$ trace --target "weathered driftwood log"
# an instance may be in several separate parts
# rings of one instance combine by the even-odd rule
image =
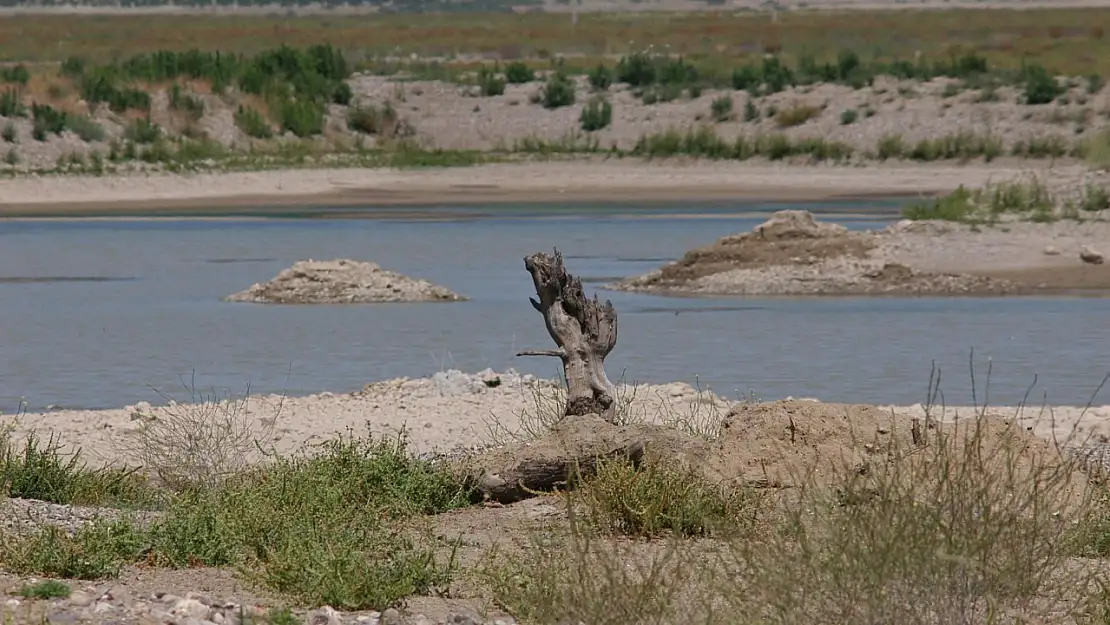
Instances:
[[[649,453],[670,458],[699,456],[702,443],[674,429],[645,424],[616,426],[590,414],[574,419],[567,419],[555,426],[549,435],[527,443],[489,452],[472,460],[467,471],[481,498],[507,504],[529,498],[540,492],[548,492],[573,486],[575,480],[592,476],[596,471],[599,460],[626,458],[637,464]]]
[[[538,253],[525,258],[525,267],[532,276],[538,300],[530,298],[533,307],[543,315],[548,332],[560,349],[554,350],[530,350],[519,352],[518,356],[528,355],[555,356],[561,359],[568,390],[565,416],[580,416],[596,414],[612,424],[617,420],[615,389],[604,371],[604,360],[613,349],[617,339],[617,314],[610,301],[600,304],[596,294],[592,300],[587,299],[580,280],[567,273],[562,256],[556,248],[554,256]]]

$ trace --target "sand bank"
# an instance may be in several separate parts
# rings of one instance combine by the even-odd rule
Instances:
[[[328,169],[192,174],[127,174],[111,176],[19,177],[0,181],[0,217],[78,217],[159,215],[169,213],[206,217],[230,214],[275,213],[315,206],[419,206],[538,202],[667,201],[730,200],[812,201],[888,196],[917,196],[948,192],[962,184],[974,187],[1040,170],[1021,163],[958,166],[878,164],[866,167],[810,166],[775,164],[690,162],[684,164],[595,159],[566,162],[495,164],[456,168],[407,170],[373,169]],[[1049,178],[1062,184],[1083,178],[1082,166],[1063,166],[1052,169]]]
[[[71,410],[24,414],[14,419],[16,439],[33,430],[45,436],[48,431],[56,434],[63,445],[81,447],[91,463],[134,463],[128,448],[134,432],[145,422],[207,418],[213,422],[231,419],[286,454],[304,445],[325,441],[348,431],[392,437],[405,428],[414,451],[421,454],[459,452],[510,442],[561,410],[559,384],[527,375],[486,371],[474,375],[451,371],[420,379],[401,378],[372,383],[360,391],[344,394],[322,393],[304,397],[263,396],[217,404],[152,406],[143,404],[110,410]],[[618,387],[623,412],[640,421],[709,427],[721,420],[736,402],[683,383]],[[991,407],[991,412],[1019,420],[1034,433],[1046,439],[1103,440],[1110,434],[1110,406],[1078,407],[1059,406],[1046,408]],[[933,414],[946,420],[974,416],[975,407],[951,407]],[[924,407],[918,406],[881,406],[883,410],[911,416],[923,416]]]

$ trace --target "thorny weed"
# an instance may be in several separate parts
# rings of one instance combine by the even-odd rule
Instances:
[[[244,395],[221,394],[214,390],[209,394],[198,393],[194,383],[184,384],[190,395],[189,403],[181,403],[156,390],[167,403],[163,406],[153,407],[150,413],[136,411],[132,417],[141,424],[115,443],[119,451],[156,475],[170,490],[181,490],[196,487],[213,487],[227,477],[241,472],[249,466],[253,455],[267,455],[286,398],[282,394],[275,404],[259,398],[252,400],[248,387]],[[265,406],[265,416],[257,416],[251,402]]]

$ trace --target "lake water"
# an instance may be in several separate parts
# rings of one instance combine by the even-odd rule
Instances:
[[[441,219],[290,219],[42,221],[0,221],[0,411],[11,413],[25,400],[30,409],[118,407],[139,401],[163,402],[153,388],[181,401],[189,397],[185,383],[201,391],[306,393],[356,390],[371,381],[400,376],[425,376],[443,369],[516,369],[550,377],[559,372],[557,359],[513,357],[519,349],[553,347],[540,317],[527,302],[533,288],[522,257],[559,246],[570,269],[592,285],[651,270],[721,236],[750,229],[771,211],[791,206],[749,204],[663,207],[638,210],[617,206],[513,207],[482,210],[441,208]],[[924,399],[932,361],[941,366],[947,403],[970,403],[969,350],[975,350],[981,399],[988,357],[992,360],[991,403],[1016,404],[1037,376],[1032,398],[1058,404],[1086,404],[1110,366],[1110,299],[1048,298],[739,298],[689,299],[602,292],[616,305],[621,323],[618,344],[607,364],[611,378],[647,382],[686,380],[732,396],[752,392],[764,399],[806,395],[832,401],[913,403]],[[373,260],[390,269],[436,282],[472,298],[465,303],[334,306],[280,306],[225,303],[219,298],[273,276],[299,259],[339,257]],[[877,201],[797,206],[828,213],[852,228],[883,227],[898,203]],[[851,217],[845,209],[867,209],[873,216]]]

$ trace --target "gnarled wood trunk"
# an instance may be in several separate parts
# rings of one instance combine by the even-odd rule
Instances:
[[[562,362],[569,393],[564,416],[581,416],[595,414],[611,423],[617,422],[615,387],[608,379],[604,369],[604,360],[615,346],[617,335],[617,314],[610,301],[601,304],[596,296],[591,300],[587,299],[580,280],[567,273],[562,256],[556,248],[554,256],[538,253],[525,258],[525,267],[532,276],[538,300],[530,298],[533,307],[543,315],[548,332],[560,349],[554,350],[532,350],[520,352],[517,356],[526,355],[558,356]]]

